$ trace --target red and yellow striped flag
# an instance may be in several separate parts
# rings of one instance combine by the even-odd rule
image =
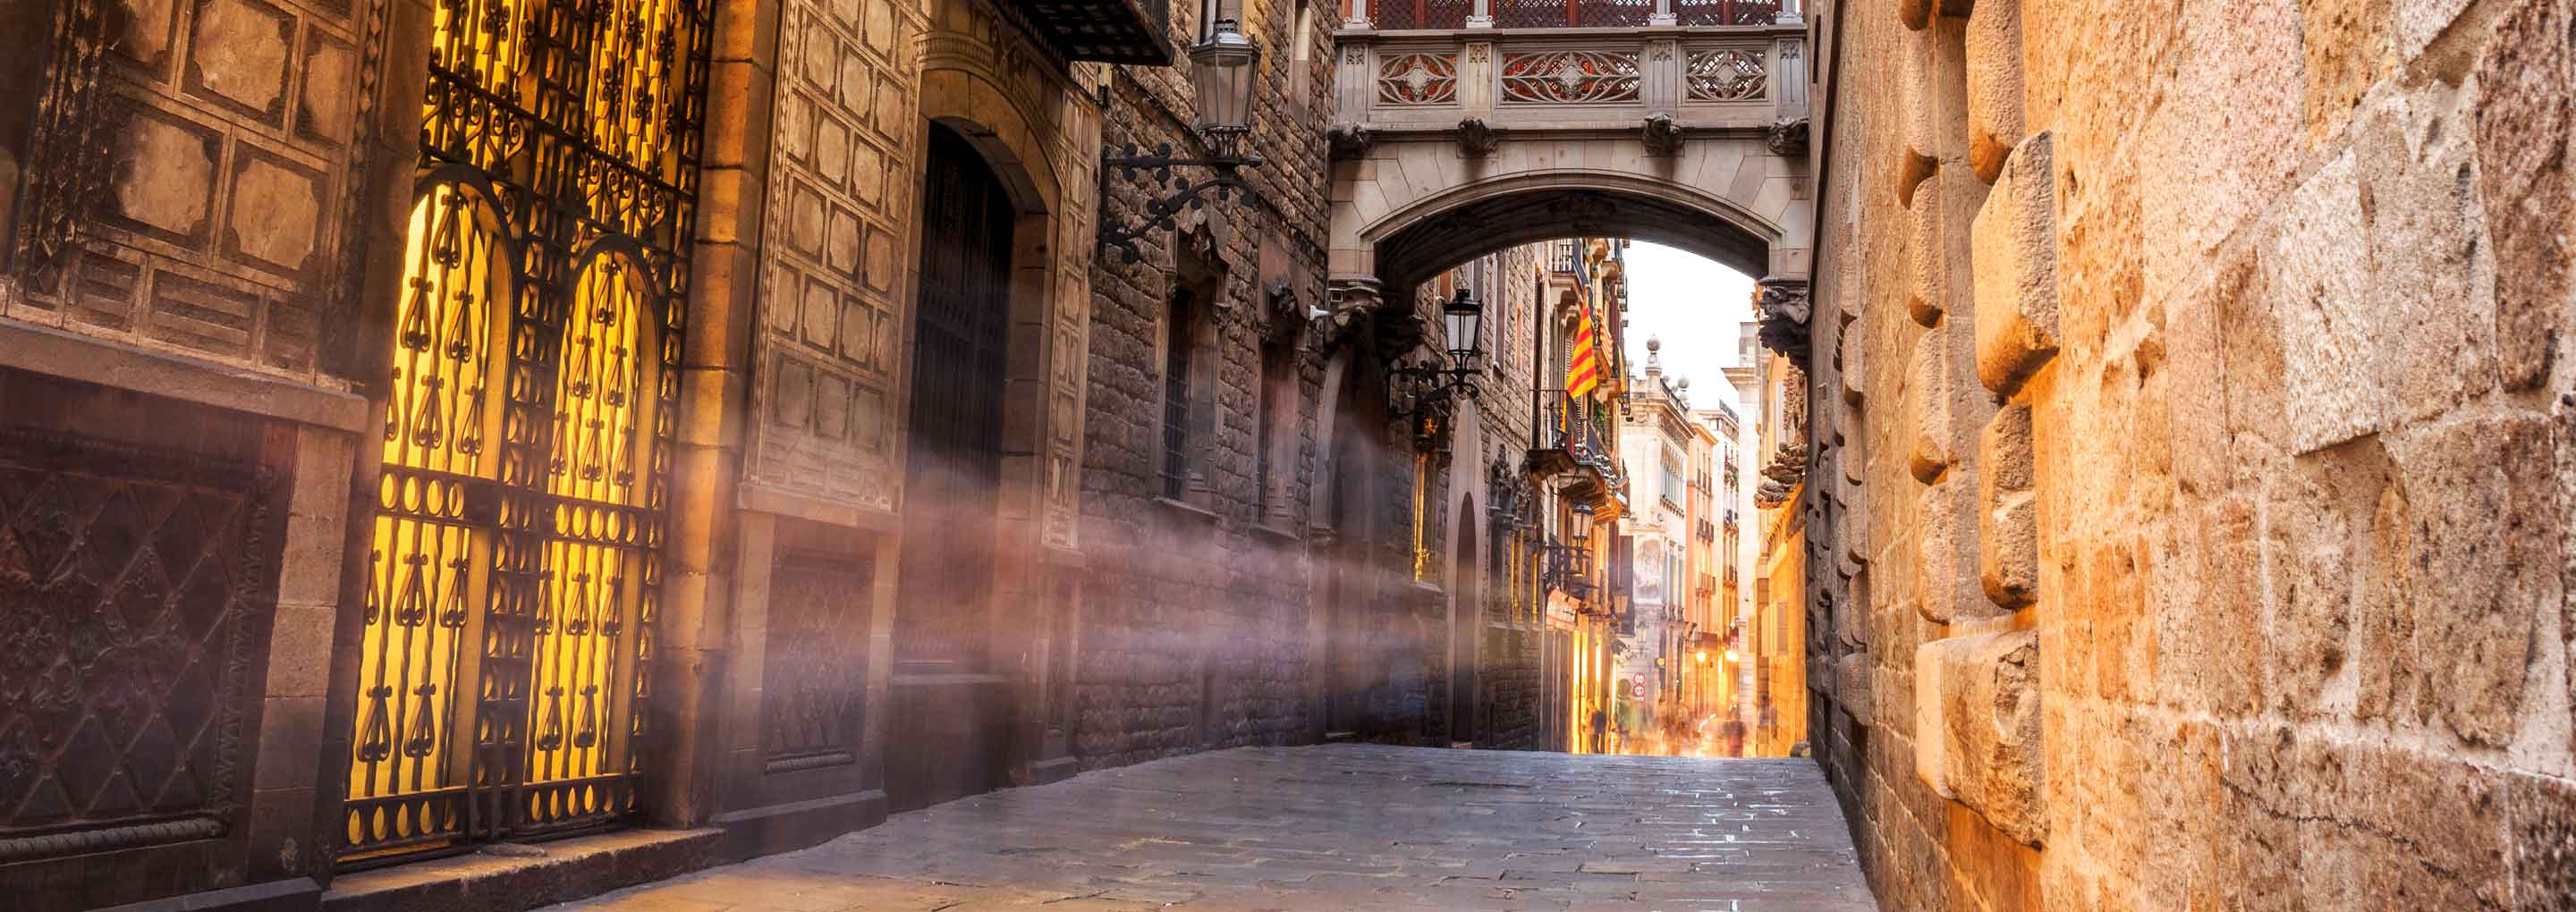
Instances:
[[[1579,399],[1589,394],[1599,385],[1600,375],[1595,326],[1586,295],[1578,300],[1578,318],[1567,361],[1566,393],[1569,398]]]

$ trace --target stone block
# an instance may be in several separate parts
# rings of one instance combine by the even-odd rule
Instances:
[[[1993,184],[2024,132],[2020,0],[1981,0],[1969,16],[1965,33],[1968,163],[1978,179]]]
[[[1943,232],[1941,219],[1942,199],[1938,176],[1934,175],[1928,189],[1933,192],[1921,194],[1910,210],[1908,254],[1908,315],[1915,323],[1927,327],[1939,326],[1948,305],[1948,244]]]
[[[1864,727],[1875,726],[1873,711],[1873,680],[1870,656],[1865,652],[1853,652],[1835,660],[1834,671],[1837,700],[1856,723]]]
[[[1916,606],[1923,619],[1940,624],[1998,616],[2007,612],[1984,597],[1970,577],[1975,571],[1977,538],[1973,481],[1954,474],[1922,492],[1918,510],[1915,570],[1920,599]]]
[[[2376,367],[2388,396],[2386,420],[2395,425],[2427,419],[2484,395],[2496,385],[2496,259],[2464,176],[2473,173],[2474,133],[2456,89],[2438,83],[2374,92],[2348,131],[2369,223],[2372,311],[2381,322]]]
[[[1939,696],[1945,689],[1945,674],[1955,663],[1945,660],[1946,652],[1955,650],[1960,640],[1948,640],[1923,644],[1914,651],[1914,689],[1912,693],[1914,766],[1916,777],[1934,793],[1945,799],[1954,798],[1947,776],[1946,738],[1924,734],[1946,732],[1948,703]]]
[[[2009,158],[1971,225],[1972,293],[1975,315],[1977,372],[1982,385],[1999,395],[2009,395],[2057,354],[2059,341],[2052,135],[2044,131],[2025,140]]]
[[[1981,435],[1979,464],[1979,542],[1980,582],[1987,597],[2001,607],[2013,609],[2025,608],[2036,599],[2038,586],[2037,527],[2035,507],[2031,412],[2027,403],[2016,403],[2000,409]]]
[[[1910,356],[1906,382],[1907,416],[1913,433],[1908,452],[1908,469],[1913,478],[1925,484],[1937,483],[1959,457],[1951,444],[1953,415],[1952,407],[1956,394],[1946,346],[1939,330],[1920,335]]]
[[[2380,323],[2371,309],[2368,235],[2353,155],[2348,151],[2327,164],[2283,202],[2265,259],[2271,265],[2270,302],[2280,328],[2289,402],[2296,405],[2282,417],[2290,427],[2293,452],[2307,453],[2381,429],[2387,396],[2379,381]]]
[[[2505,842],[2511,847],[2507,857],[2513,912],[2538,912],[2576,908],[2576,786],[2563,779],[2517,772],[2507,775],[2504,785]]]
[[[1938,704],[1927,713],[1918,709],[1918,742],[1938,742],[1939,780],[1949,797],[1976,811],[2001,832],[2027,845],[2040,845],[2047,833],[2040,713],[2038,639],[2035,631],[2017,630],[1949,638],[1926,644],[1917,652],[1918,704]]]
[[[2416,695],[2410,715],[2442,723],[2471,743],[2500,746],[2512,741],[2527,700],[2526,679],[2542,612],[2560,611],[2563,519],[2557,505],[2556,456],[2549,418],[2519,415],[2452,422],[2403,433],[2388,444],[2398,475],[2378,535],[2384,572],[2395,583],[2391,619],[2412,628],[2411,643],[2392,643],[2388,660],[2416,667],[2413,687],[2399,687],[2397,697]]]
[[[2571,180],[2567,159],[2570,131],[2576,128],[2576,103],[2566,88],[2576,82],[2576,4],[2565,0],[2523,0],[2504,15],[2473,69],[2481,98],[2475,112],[2477,175],[2485,225],[2493,239],[2495,261],[2509,266],[2496,274],[2496,334],[2501,381],[2509,389],[2527,388],[2547,378],[2559,336],[2571,335],[2571,263],[2576,263],[2576,235],[2566,228],[2576,222],[2576,180]]]

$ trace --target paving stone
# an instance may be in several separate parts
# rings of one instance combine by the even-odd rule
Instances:
[[[1808,761],[1614,757],[1339,744],[1288,748],[1237,748],[1088,773],[1050,785],[994,793],[893,817],[883,825],[815,847],[610,894],[561,909],[715,912],[1082,910],[1365,912],[1752,909],[1852,912],[1874,909],[1842,816],[1818,768]]]

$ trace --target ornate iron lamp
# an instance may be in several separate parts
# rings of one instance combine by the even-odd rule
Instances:
[[[1479,333],[1484,304],[1475,299],[1470,289],[1462,287],[1441,306],[1447,348],[1442,360],[1394,366],[1389,373],[1391,411],[1400,417],[1420,417],[1419,428],[1436,429],[1458,399],[1475,397],[1477,389],[1471,382],[1480,367],[1483,352]]]
[[[1239,154],[1238,147],[1248,130],[1260,54],[1258,46],[1240,31],[1235,19],[1217,19],[1208,38],[1188,51],[1198,120],[1194,127],[1209,155],[1201,157],[1174,157],[1170,143],[1160,144],[1153,155],[1140,155],[1132,143],[1115,155],[1103,150],[1100,199],[1103,210],[1098,243],[1101,251],[1118,250],[1124,262],[1136,262],[1143,258],[1135,243],[1147,231],[1174,228],[1178,214],[1203,207],[1209,195],[1225,201],[1235,189],[1248,188],[1237,169],[1262,163],[1258,155]],[[1159,196],[1146,202],[1143,225],[1122,225],[1107,215],[1108,181],[1113,171],[1132,181],[1140,171],[1151,171]],[[1174,168],[1209,168],[1212,176],[1197,182],[1172,174]]]
[[[1588,543],[1591,534],[1595,512],[1593,505],[1584,501],[1576,501],[1571,508],[1571,522],[1569,526],[1569,533],[1573,542],[1579,546]]]

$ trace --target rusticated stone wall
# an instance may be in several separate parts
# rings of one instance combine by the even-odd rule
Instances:
[[[1264,50],[1246,151],[1265,160],[1245,171],[1250,187],[1141,239],[1137,263],[1107,252],[1092,261],[1080,473],[1080,538],[1087,561],[1081,621],[1074,648],[1071,750],[1083,768],[1117,765],[1211,747],[1295,742],[1319,732],[1309,697],[1316,684],[1309,651],[1310,571],[1305,525],[1316,520],[1309,493],[1315,473],[1314,434],[1325,353],[1309,339],[1306,308],[1322,306],[1324,62],[1333,18],[1320,9],[1307,18],[1306,54],[1296,53],[1300,4],[1286,0],[1248,0],[1227,6]],[[1145,155],[1167,142],[1178,156],[1199,155],[1190,90],[1182,68],[1115,67],[1103,72],[1102,142],[1115,151],[1133,144]],[[1186,290],[1199,326],[1187,468],[1196,478],[1182,498],[1163,497],[1164,347],[1171,300]],[[1167,192],[1144,173],[1110,175],[1099,217],[1129,226],[1143,225],[1149,200]],[[1201,32],[1199,4],[1170,4],[1174,46],[1187,47]],[[1264,358],[1278,351],[1289,359],[1282,392],[1264,406]],[[1273,449],[1265,491],[1260,448],[1265,422]],[[1199,181],[1203,168],[1174,172]]]
[[[1884,909],[2564,909],[2576,899],[2576,791],[2568,589],[2575,468],[2576,310],[2567,276],[2576,193],[2567,165],[2576,9],[2568,0],[2393,0],[2378,2],[1897,2],[1818,3],[1826,110],[1817,121],[1820,219],[1812,343],[1815,467],[1797,508],[1808,516],[1810,629],[1820,744]]]

